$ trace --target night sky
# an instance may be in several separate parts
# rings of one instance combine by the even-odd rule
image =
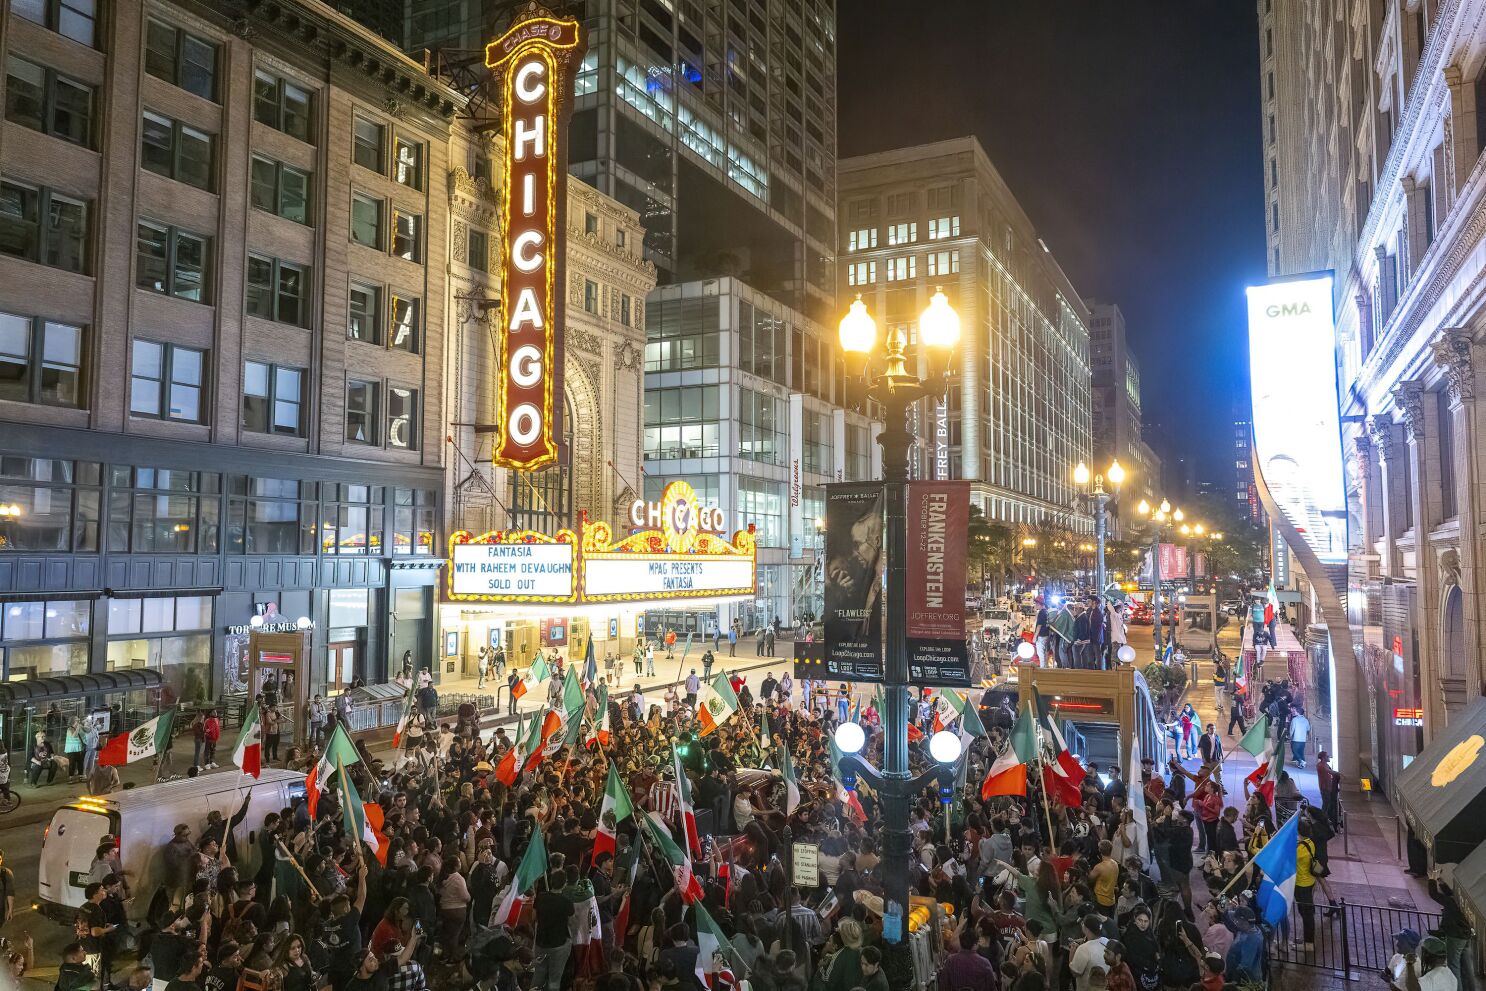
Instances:
[[[974,133],[1081,295],[1119,303],[1141,371],[1144,418],[1182,426],[1162,453],[1197,457],[1200,478],[1221,478],[1234,401],[1248,390],[1244,286],[1266,277],[1255,4],[1241,0],[940,0],[910,5],[899,0],[838,0],[839,155],[845,157]]]

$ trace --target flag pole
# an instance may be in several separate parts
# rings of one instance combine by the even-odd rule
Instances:
[[[321,899],[319,894],[303,869],[293,854],[283,843],[281,839],[275,838],[275,845],[277,849],[286,858],[306,884],[312,903],[318,904]]]

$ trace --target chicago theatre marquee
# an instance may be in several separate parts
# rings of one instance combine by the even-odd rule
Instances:
[[[480,645],[504,645],[516,667],[524,667],[539,649],[555,647],[572,659],[582,657],[590,637],[600,660],[608,653],[624,658],[633,647],[637,626],[648,608],[713,610],[719,603],[751,599],[756,591],[756,545],[752,526],[727,535],[725,514],[718,506],[701,503],[687,481],[672,482],[657,502],[633,501],[623,531],[579,513],[577,528],[543,532],[510,528],[476,535],[462,530],[450,535],[442,623],[443,634]]]

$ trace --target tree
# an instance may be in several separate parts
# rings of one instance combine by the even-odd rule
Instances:
[[[988,520],[979,506],[971,505],[968,529],[967,572],[971,577],[980,576],[983,595],[1000,596],[1013,562],[1013,556],[1016,545],[1014,530],[1006,524]]]

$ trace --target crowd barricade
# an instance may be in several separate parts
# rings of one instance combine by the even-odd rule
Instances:
[[[1267,949],[1272,973],[1276,968],[1299,967],[1328,971],[1347,980],[1367,980],[1383,971],[1394,952],[1393,935],[1407,927],[1424,936],[1440,925],[1440,914],[1411,908],[1354,904],[1340,898],[1335,906],[1339,914],[1328,919],[1326,905],[1318,903],[1311,908],[1315,917],[1313,941],[1309,950],[1297,942],[1303,938],[1302,908],[1298,905],[1294,907],[1287,922],[1269,936]],[[1283,986],[1272,981],[1272,986]]]

